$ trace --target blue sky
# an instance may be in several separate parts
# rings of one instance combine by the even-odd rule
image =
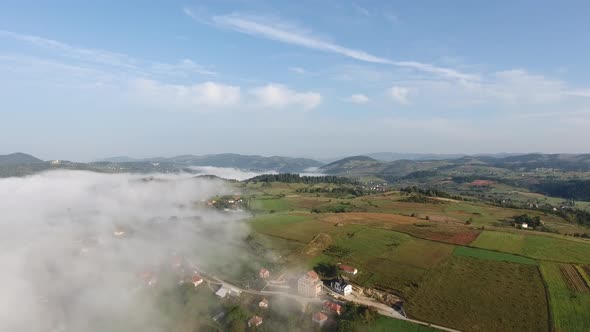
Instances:
[[[252,154],[327,157],[382,151],[452,153],[529,152],[587,152],[590,139],[590,38],[589,4],[585,1],[252,1],[51,1],[7,1],[0,3],[0,154],[21,151],[48,159],[90,160],[113,155],[149,156],[232,152]]]

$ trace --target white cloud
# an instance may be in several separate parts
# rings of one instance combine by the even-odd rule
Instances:
[[[369,98],[366,95],[362,94],[354,94],[347,98],[347,101],[357,104],[364,104],[368,102],[369,102]]]
[[[304,74],[307,72],[304,68],[298,67],[290,67],[289,70],[295,73],[303,75]]]
[[[365,62],[390,65],[412,69],[441,76],[452,79],[469,80],[479,79],[476,75],[466,74],[453,69],[440,67],[430,64],[411,61],[396,61],[382,57],[376,56],[364,51],[345,47],[333,42],[327,41],[313,35],[308,31],[299,27],[259,17],[237,14],[213,16],[211,20],[213,24],[239,32],[255,36],[260,36],[269,39],[289,44],[300,46],[311,49],[337,54],[361,61]],[[185,14],[200,22],[191,11],[185,9]]]
[[[406,87],[398,86],[394,86],[387,90],[388,95],[395,101],[401,104],[406,105],[410,104],[410,100],[409,102],[408,97],[410,90]]]
[[[207,110],[202,107],[209,108],[214,108],[236,106],[240,101],[240,87],[211,82],[207,82],[193,85],[181,85],[165,84],[157,81],[144,79],[139,79],[132,82],[132,91],[134,98],[138,98],[143,103],[147,103],[154,106],[165,107],[172,109],[176,109],[196,111]]]
[[[260,105],[271,108],[283,108],[291,106],[297,106],[301,107],[305,110],[310,110],[316,108],[322,102],[322,97],[319,93],[313,92],[297,92],[290,89],[283,85],[277,84],[269,84],[264,86],[252,89],[250,94],[254,95]]]

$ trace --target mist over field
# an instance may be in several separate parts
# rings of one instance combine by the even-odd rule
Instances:
[[[52,171],[22,178],[0,178],[0,257],[2,293],[0,300],[0,331],[162,331],[166,320],[160,313],[149,292],[146,275],[158,281],[165,273],[181,278],[181,272],[173,270],[175,259],[182,259],[184,266],[198,265],[205,268],[208,256],[214,253],[218,259],[235,255],[235,247],[248,232],[246,226],[239,221],[247,215],[240,213],[222,213],[208,207],[202,202],[213,195],[231,194],[232,190],[220,180],[197,178],[187,175],[155,175],[106,174],[78,171]]]

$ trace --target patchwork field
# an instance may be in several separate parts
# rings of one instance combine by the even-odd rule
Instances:
[[[408,300],[406,308],[408,313],[415,318],[468,331],[548,331],[548,319],[547,306],[543,284],[536,267],[532,265],[517,264],[493,260],[454,256],[431,271],[423,281],[415,294]]]
[[[590,263],[590,244],[586,241],[562,238],[558,238],[553,236],[533,235],[526,232],[513,233],[492,231],[485,231],[471,244],[476,247],[523,255],[528,257],[555,261],[577,263]]]
[[[590,304],[590,293],[576,292],[569,288],[567,283],[564,279],[559,263],[541,262],[540,268],[544,279],[548,287],[550,307],[554,326],[556,331],[590,331],[590,316],[589,312]]]
[[[274,184],[252,202],[258,211],[267,213],[251,219],[251,226],[258,234],[264,234],[271,246],[278,246],[276,252],[300,269],[313,267],[321,263],[343,263],[359,268],[359,273],[351,278],[358,285],[388,291],[404,298],[406,313],[417,319],[468,331],[545,331],[553,324],[556,331],[589,330],[590,287],[590,242],[554,234],[514,229],[510,224],[510,218],[525,213],[534,216],[539,215],[552,230],[574,228],[556,216],[545,216],[536,211],[511,209],[474,202],[448,199],[427,203],[403,201],[407,197],[396,192],[358,197],[334,197],[293,191],[296,186]],[[379,319],[371,325],[371,331],[408,330],[423,331],[423,326],[398,326],[399,322]],[[549,310],[553,318],[549,322]]]

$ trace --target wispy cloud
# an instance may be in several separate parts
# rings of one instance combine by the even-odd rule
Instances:
[[[132,72],[146,76],[155,75],[174,75],[172,76],[193,74],[208,75],[215,75],[218,74],[201,66],[189,59],[182,59],[176,63],[155,62],[137,58],[124,54],[100,49],[88,48],[69,44],[52,39],[43,37],[3,30],[0,30],[0,39],[6,39],[15,40],[26,44],[43,51],[54,60],[68,60],[70,65],[73,59],[79,66],[96,66],[111,69],[123,70],[127,72]]]
[[[413,61],[397,61],[383,57],[377,56],[365,51],[346,47],[320,38],[308,31],[299,27],[282,23],[262,17],[239,14],[213,16],[210,21],[213,25],[233,30],[238,32],[307,48],[340,55],[360,61],[371,63],[390,65],[407,68],[440,76],[452,79],[467,80],[478,80],[478,75],[467,74],[451,68],[438,67],[432,64],[424,63]],[[201,18],[197,16],[191,11],[185,9],[185,14],[198,21],[203,22]]]
[[[364,104],[368,102],[369,102],[369,98],[366,95],[362,94],[354,94],[352,95],[346,99],[349,102],[356,104]]]
[[[268,84],[268,85],[252,89],[251,94],[255,96],[259,104],[264,107],[273,108],[284,108],[290,106],[301,107],[305,110],[310,110],[318,107],[322,100],[321,94],[314,92],[297,92],[290,89],[283,85],[277,84]]]

